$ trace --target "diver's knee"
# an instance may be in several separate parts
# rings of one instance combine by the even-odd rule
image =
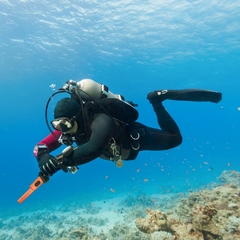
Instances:
[[[183,139],[181,135],[182,134],[180,134],[176,136],[174,144],[174,147],[176,147],[180,145],[181,145],[181,144],[183,140]]]
[[[178,137],[177,144],[177,146],[181,145],[183,140],[181,133]]]

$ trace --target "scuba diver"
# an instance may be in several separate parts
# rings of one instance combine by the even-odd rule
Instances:
[[[76,173],[79,165],[87,163],[99,157],[103,159],[112,161],[120,168],[123,164],[123,160],[134,160],[140,151],[149,150],[155,151],[171,149],[181,144],[182,138],[180,131],[176,123],[163,106],[165,100],[193,101],[218,103],[222,98],[222,93],[213,91],[197,89],[173,90],[157,90],[149,93],[147,97],[155,112],[160,129],[152,128],[145,125],[137,121],[138,117],[137,105],[132,102],[125,101],[121,95],[114,94],[104,85],[98,83],[90,79],[84,79],[78,82],[70,80],[57,92],[68,92],[70,96],[64,98],[57,102],[54,111],[54,120],[50,121],[54,131],[50,128],[47,117],[47,110],[49,102],[54,94],[50,97],[46,107],[46,120],[51,133],[34,147],[34,154],[37,159],[40,172],[38,176],[44,176],[49,177],[61,169],[66,172]],[[54,157],[50,153],[64,144],[67,146],[62,153]]]

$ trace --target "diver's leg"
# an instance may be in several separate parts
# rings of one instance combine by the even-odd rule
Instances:
[[[182,90],[157,90],[148,94],[147,98],[148,98],[150,102],[155,101],[157,98],[160,102],[167,99],[172,100],[191,101],[199,101],[208,102],[206,101],[217,103],[222,99],[222,93],[208,90],[196,89],[186,89]]]
[[[222,99],[222,94],[218,92],[211,91],[198,89],[186,89],[184,90],[159,90],[149,93],[147,97],[152,105],[157,117],[158,123],[161,129],[161,130],[145,127],[146,137],[142,138],[141,149],[139,150],[156,150],[169,149],[176,146],[180,145],[182,141],[182,137],[179,129],[176,123],[166,110],[162,104],[163,101],[167,99],[173,100],[192,101],[208,101],[217,103]]]
[[[179,129],[176,123],[166,110],[162,104],[162,101],[159,101],[159,99],[154,99],[156,100],[151,101],[151,103],[156,114],[158,123],[161,129],[149,128],[151,127],[144,126],[145,134],[145,136],[141,137],[140,144],[140,150],[166,150],[177,146],[181,144],[182,140],[182,137]]]
[[[170,133],[182,135],[180,133],[180,131],[176,123],[170,115],[166,110],[162,104],[162,101],[154,100],[156,101],[152,101],[151,103],[156,114],[158,123],[160,127],[162,130]]]

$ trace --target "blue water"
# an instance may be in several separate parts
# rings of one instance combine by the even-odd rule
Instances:
[[[80,199],[87,201],[117,195],[186,192],[208,186],[215,182],[223,170],[240,170],[239,156],[240,108],[240,30],[239,23],[240,1],[216,1],[212,0],[194,1],[173,0],[169,1],[120,0],[106,1],[99,0],[91,1],[31,1],[1,0],[0,5],[0,40],[1,116],[0,207],[2,213],[18,213],[48,205]],[[38,174],[38,168],[32,150],[36,143],[49,134],[44,117],[45,105],[50,95],[54,92],[50,85],[55,84],[58,89],[69,79],[79,80],[85,78],[91,78],[108,86],[112,92],[122,94],[127,99],[139,104],[138,110],[140,114],[139,121],[149,126],[158,127],[152,107],[146,99],[147,93],[157,89],[203,88],[223,92],[223,99],[219,104],[188,102],[166,101],[165,106],[178,124],[183,136],[183,143],[178,147],[169,151],[153,152],[148,151],[140,153],[135,161],[126,162],[120,170],[112,163],[98,159],[81,167],[76,175],[67,174],[60,172],[51,178],[50,182],[42,186],[20,206],[16,200],[25,192]],[[114,188],[115,194],[108,190]]]

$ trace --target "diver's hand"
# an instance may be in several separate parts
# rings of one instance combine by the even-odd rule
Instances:
[[[51,176],[59,170],[61,169],[58,164],[55,158],[51,155],[47,153],[42,153],[37,159],[40,172],[44,175],[49,177],[50,176]]]

